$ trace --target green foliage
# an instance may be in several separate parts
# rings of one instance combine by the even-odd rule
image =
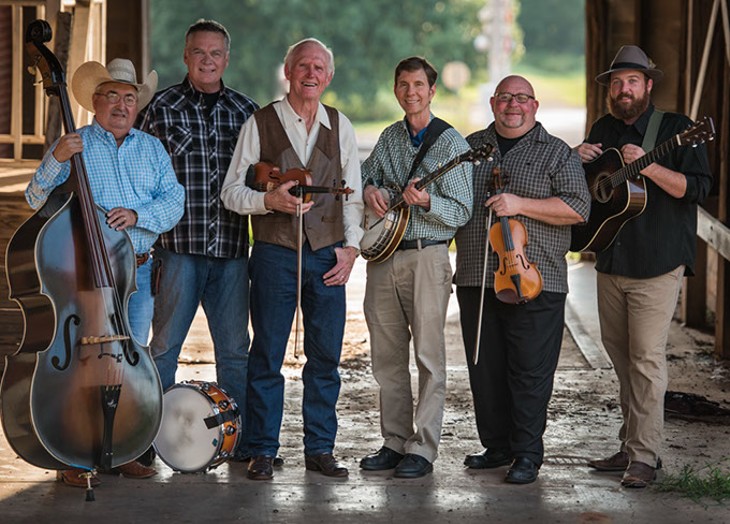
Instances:
[[[689,498],[696,502],[709,498],[718,502],[730,499],[730,473],[724,471],[716,465],[707,466],[698,470],[686,464],[678,475],[666,475],[656,486],[657,490],[665,492],[676,492]]]
[[[576,66],[583,67],[582,60],[585,49],[585,0],[521,0],[521,7],[517,21],[523,32],[523,41],[525,49],[524,62],[529,65],[556,72],[566,72],[575,71]]]
[[[160,76],[160,86],[165,87],[179,82],[186,72],[182,59],[185,31],[198,17],[216,19],[226,26],[232,37],[230,64],[223,79],[227,85],[246,93],[263,105],[273,99],[279,91],[277,72],[289,45],[305,37],[316,37],[332,48],[335,56],[336,73],[327,93],[338,101],[338,107],[353,118],[376,119],[390,116],[393,109],[380,93],[392,93],[394,67],[400,59],[412,55],[426,56],[439,70],[449,61],[461,60],[473,68],[480,67],[482,59],[473,47],[473,40],[481,29],[476,13],[483,4],[481,0],[370,0],[363,2],[356,0],[155,0],[151,0],[151,37],[152,61]]]

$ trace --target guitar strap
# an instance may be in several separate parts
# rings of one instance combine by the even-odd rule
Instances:
[[[449,123],[435,116],[428,125],[422,144],[414,160],[410,171],[407,180],[412,178],[421,162],[430,148],[444,131],[452,127]]]
[[[655,109],[651,116],[647,126],[647,130],[641,146],[645,152],[649,152],[653,150],[656,144],[659,129],[664,113],[665,112]]]

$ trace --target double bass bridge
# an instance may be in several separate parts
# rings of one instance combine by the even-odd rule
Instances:
[[[103,346],[104,344],[116,342],[126,341],[130,339],[130,337],[126,335],[116,335],[91,336],[82,337],[78,343],[82,346],[87,346],[96,345],[100,346],[100,351],[98,358],[100,359],[106,356],[111,357],[120,364],[123,358],[123,353],[113,353],[104,351]]]

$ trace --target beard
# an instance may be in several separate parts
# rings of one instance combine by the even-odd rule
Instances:
[[[620,93],[616,99],[612,98],[610,92],[607,94],[606,99],[609,111],[611,115],[620,120],[625,121],[634,119],[642,114],[648,107],[650,100],[648,94],[645,90],[643,94],[639,99],[630,95],[625,95],[631,98],[630,104],[626,105],[619,103],[618,98],[625,96]]]

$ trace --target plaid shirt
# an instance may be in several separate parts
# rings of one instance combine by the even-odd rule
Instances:
[[[160,243],[165,249],[184,254],[194,254],[220,258],[238,258],[246,253],[248,241],[248,218],[223,208],[220,198],[220,191],[231,160],[241,126],[259,106],[246,96],[223,86],[215,106],[207,117],[203,94],[195,90],[187,77],[183,82],[157,93],[151,103],[140,114],[137,121],[139,128],[160,138],[167,149],[179,182],[185,187],[186,195],[185,213],[176,227],[171,231],[160,236]]]
[[[83,157],[93,198],[96,204],[108,210],[119,207],[135,210],[138,215],[137,225],[124,230],[129,234],[136,253],[143,254],[148,252],[160,233],[170,230],[181,217],[184,205],[184,190],[175,177],[168,155],[159,140],[132,128],[121,146],[117,146],[114,135],[102,128],[94,118],[92,124],[76,130],[83,140]],[[37,209],[45,202],[52,190],[67,180],[70,174],[70,160],[60,164],[51,153],[56,148],[57,141],[45,155],[26,189],[25,196],[31,207]]]
[[[457,254],[455,281],[457,286],[481,286],[488,210],[483,204],[487,199],[487,192],[492,186],[492,168],[499,166],[501,170],[505,191],[527,198],[540,199],[557,196],[586,220],[589,212],[590,198],[580,158],[561,139],[551,136],[539,123],[502,157],[498,147],[494,149],[490,161],[483,162],[474,168],[474,216],[466,226],[460,229],[456,236]],[[568,293],[566,254],[570,245],[571,226],[555,226],[523,216],[517,216],[527,230],[528,241],[525,250],[526,258],[536,265],[542,275],[544,291]],[[479,131],[467,137],[469,144],[475,147],[484,143],[498,144],[493,123],[487,129]],[[487,287],[494,287],[494,275],[499,263],[498,256],[490,246],[487,273]]]
[[[473,200],[471,175],[472,167],[470,163],[464,161],[424,188],[432,199],[428,211],[419,206],[412,206],[409,222],[404,236],[405,240],[425,239],[440,240],[451,240],[457,229],[469,220]],[[407,184],[407,178],[420,147],[413,146],[405,120],[401,120],[389,126],[382,132],[374,149],[362,166],[363,188],[369,183],[379,188],[392,183],[403,189]],[[463,137],[452,127],[443,132],[428,151],[414,174],[413,178],[422,178],[435,171],[442,165],[462,153],[468,151],[469,147]]]

